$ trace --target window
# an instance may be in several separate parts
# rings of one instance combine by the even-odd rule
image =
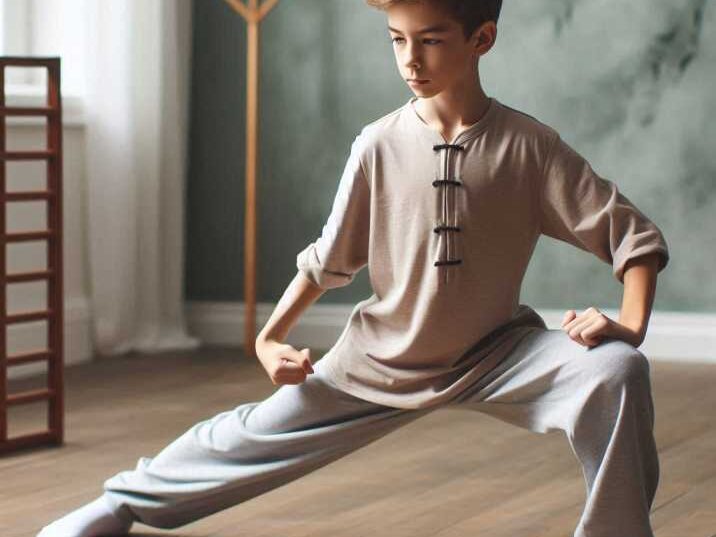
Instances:
[[[0,0],[0,54],[10,56],[61,56],[61,88],[64,109],[72,118],[80,111],[85,88],[87,27],[89,3],[96,0]],[[46,95],[47,78],[45,69],[7,68],[5,92],[8,104],[16,106],[35,106],[43,103]],[[67,114],[63,114],[63,119],[67,120]]]

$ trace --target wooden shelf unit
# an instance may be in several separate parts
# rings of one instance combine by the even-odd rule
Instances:
[[[64,356],[63,286],[62,205],[62,119],[60,57],[22,57],[0,56],[0,273],[2,280],[0,287],[0,348],[3,352],[0,356],[0,454],[43,445],[61,445],[64,440],[64,387],[63,378]],[[5,86],[5,67],[47,68],[47,106],[29,107],[6,107]],[[47,149],[26,151],[7,151],[7,116],[42,116],[47,118]],[[7,161],[46,161],[47,181],[45,190],[7,192],[6,179]],[[24,435],[8,438],[8,410],[11,406],[31,403],[47,400],[47,429]],[[45,200],[47,229],[8,233],[6,223],[6,203]],[[47,281],[47,308],[8,315],[7,308],[7,286],[13,283]],[[47,267],[27,272],[7,273],[7,248],[9,244],[28,241],[47,241]],[[7,334],[9,325],[46,320],[48,348],[8,355]],[[47,361],[47,384],[45,388],[10,394],[7,388],[7,374],[10,367],[37,361]]]

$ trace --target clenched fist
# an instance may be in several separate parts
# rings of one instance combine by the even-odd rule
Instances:
[[[310,351],[307,347],[299,351],[291,345],[272,340],[256,340],[256,352],[259,359],[274,385],[291,384],[298,384],[304,382],[307,375],[314,373],[310,359]]]

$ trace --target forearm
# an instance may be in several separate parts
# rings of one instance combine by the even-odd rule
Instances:
[[[290,331],[305,310],[309,308],[325,291],[311,283],[299,270],[294,278],[287,287],[268,320],[257,337],[257,341],[262,340],[272,340],[283,342]]]
[[[656,286],[658,261],[658,254],[647,254],[628,261],[624,274],[624,287],[622,303],[619,315],[619,323],[635,331],[643,337],[646,331],[653,304]]]

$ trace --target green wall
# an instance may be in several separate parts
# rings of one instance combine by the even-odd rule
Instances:
[[[412,94],[397,73],[384,15],[366,6],[363,0],[281,0],[261,25],[260,140],[258,195],[258,301],[276,302],[296,272],[295,255],[319,235],[329,211],[351,142],[363,125],[404,104]],[[597,53],[574,48],[569,62],[554,66],[555,55],[565,54],[564,47],[581,41],[564,30],[576,15],[558,11],[551,2],[544,0],[525,6],[505,4],[496,47],[480,62],[485,92],[550,124],[591,161],[596,170],[613,181],[664,231],[673,259],[660,277],[655,309],[714,311],[716,292],[710,282],[702,289],[687,278],[707,277],[716,260],[713,235],[705,226],[689,230],[682,213],[664,209],[664,196],[681,196],[680,178],[644,172],[658,167],[657,154],[644,147],[623,152],[618,138],[627,130],[656,128],[652,124],[636,121],[624,101],[627,90],[650,82],[641,65],[650,58],[638,43],[625,53],[616,73],[599,73],[602,78],[581,85],[569,77],[585,76],[585,62]],[[243,247],[245,132],[245,23],[223,0],[195,0],[190,146],[187,210],[186,290],[187,300],[242,301],[243,292]],[[622,288],[607,265],[591,255],[542,236],[524,282],[522,301],[539,308],[619,308]],[[352,285],[323,294],[320,303],[354,303],[372,294],[365,268]],[[686,233],[700,234],[707,248],[696,256],[681,246]],[[711,182],[707,198],[694,201],[713,208],[716,188]],[[685,202],[676,206],[686,211]]]

